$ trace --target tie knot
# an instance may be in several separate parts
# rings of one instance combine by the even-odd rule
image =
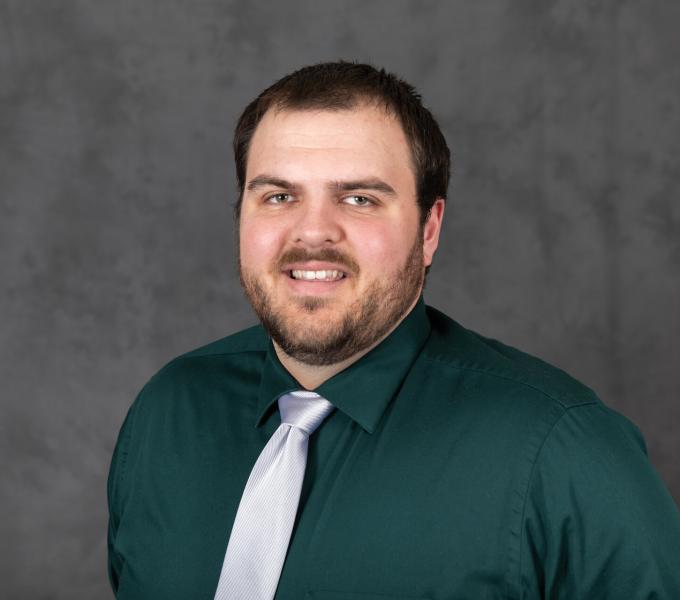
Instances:
[[[281,418],[281,424],[285,423],[303,430],[310,436],[321,423],[330,413],[335,408],[329,401],[314,392],[306,391],[294,391],[280,397],[278,401]]]

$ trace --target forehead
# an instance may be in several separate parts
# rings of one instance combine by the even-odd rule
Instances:
[[[395,117],[379,107],[360,103],[356,108],[339,110],[308,109],[302,110],[268,110],[258,125],[250,144],[246,174],[247,179],[263,170],[299,168],[301,176],[332,167],[338,178],[346,171],[348,176],[365,175],[380,175],[384,177],[400,172],[413,178],[413,173],[410,148],[400,122]]]

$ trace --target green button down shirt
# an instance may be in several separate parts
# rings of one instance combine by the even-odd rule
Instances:
[[[278,600],[501,599],[680,599],[680,514],[648,459],[641,434],[628,420],[603,405],[593,392],[561,371],[519,351],[469,331],[436,310],[425,306],[423,299],[391,335],[360,360],[316,389],[337,408],[312,436],[298,514],[276,596]],[[281,365],[265,332],[258,325],[173,360],[149,381],[133,404],[120,433],[109,476],[109,574],[119,600],[197,600],[213,598],[233,521],[251,468],[280,421],[276,400],[284,393],[301,387]]]

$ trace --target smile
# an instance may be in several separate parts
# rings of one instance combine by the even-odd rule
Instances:
[[[344,272],[337,270],[320,270],[316,271],[312,270],[289,270],[290,277],[297,280],[314,281],[337,281],[347,276]]]

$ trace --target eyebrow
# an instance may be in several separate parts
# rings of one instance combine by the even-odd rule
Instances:
[[[362,190],[374,190],[392,196],[397,196],[396,192],[394,188],[379,178],[369,178],[364,179],[345,181],[335,181],[331,182],[326,186],[331,190],[344,192]],[[298,190],[299,186],[296,184],[281,178],[264,174],[256,176],[248,182],[247,187],[248,191],[254,191],[260,188],[269,186],[289,190]]]
[[[259,175],[249,181],[246,188],[250,191],[254,191],[262,187],[266,187],[268,186],[280,188],[288,190],[294,190],[298,189],[298,186],[284,179],[268,175]]]
[[[372,190],[384,193],[391,196],[395,196],[397,195],[394,189],[387,183],[377,178],[370,178],[352,181],[340,181],[332,182],[329,187],[336,190],[341,191]]]

